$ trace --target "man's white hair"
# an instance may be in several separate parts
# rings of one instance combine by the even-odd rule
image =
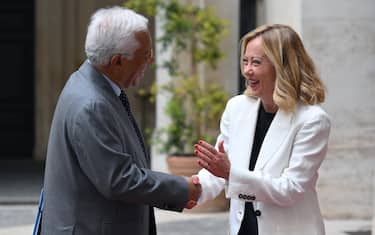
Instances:
[[[123,7],[116,6],[110,8],[100,9],[93,14],[90,21],[86,37],[85,48],[86,55],[87,57],[93,65],[104,65],[108,64],[112,56],[118,54],[123,54],[129,58],[132,58],[135,50],[139,47],[139,43],[135,37],[136,32],[148,32],[148,20],[143,16]]]

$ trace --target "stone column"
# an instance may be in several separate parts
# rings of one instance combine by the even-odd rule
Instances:
[[[302,30],[301,11],[301,4],[302,6],[301,0],[286,0],[282,1],[276,0],[258,0],[257,3],[258,13],[257,17],[258,25],[265,24],[279,23],[286,24],[292,27],[300,34]]]
[[[374,170],[373,179],[373,208],[372,223],[372,234],[375,234],[375,172]]]
[[[80,64],[85,60],[84,45],[86,30],[90,15],[94,12],[95,9],[109,5],[122,4],[123,0],[88,0],[84,1],[66,0],[36,0],[36,34],[35,81],[35,130],[34,159],[45,159],[50,126],[55,106],[61,90],[70,74],[77,69]]]
[[[232,95],[237,93],[238,83],[238,65],[239,61],[237,48],[239,48],[238,43],[239,39],[238,34],[239,27],[238,22],[239,0],[232,1],[222,0],[208,0],[204,1],[195,2],[206,6],[214,7],[217,12],[222,18],[227,20],[229,24],[229,31],[226,38],[223,39],[222,45],[226,54],[225,59],[221,61],[216,71],[209,71],[204,68],[200,68],[200,72],[204,73],[207,78],[212,78],[212,82],[220,84],[225,87],[228,93]],[[165,107],[169,98],[167,94],[158,93],[156,101],[156,129],[166,126],[169,121],[167,116],[165,114]],[[164,172],[168,171],[166,164],[166,154],[160,154],[155,146],[152,147],[152,168],[156,170],[164,171]],[[166,70],[158,68],[156,74],[157,84],[160,85],[167,83],[171,79]],[[161,65],[164,60],[169,58],[171,51],[165,50],[160,53],[161,51],[160,45],[156,44],[156,63]],[[163,34],[161,30],[162,19],[158,18],[156,20],[156,38]]]
[[[77,31],[78,12],[76,8],[77,3],[73,0],[68,0],[64,1],[58,0],[36,0],[36,58],[35,95],[36,93],[35,102],[35,138],[34,159],[45,159],[49,130],[54,109],[58,96],[69,74],[73,71],[77,64],[78,59],[75,55],[78,48],[76,39]]]
[[[169,60],[171,53],[171,48],[163,49],[160,43],[155,43],[155,62],[158,66],[156,70],[156,84],[160,87],[169,82],[171,78],[167,70],[167,69],[161,67],[165,60]],[[156,135],[157,130],[167,126],[170,121],[165,114],[165,108],[168,101],[170,97],[164,92],[158,92],[156,96],[156,109],[155,118],[156,118],[154,135]],[[166,161],[166,154],[160,153],[157,146],[155,144],[151,146],[151,151],[152,169],[164,172],[168,172]],[[163,35],[163,29],[162,27],[164,18],[163,20],[162,14],[159,13],[155,19],[155,41]]]
[[[224,87],[227,92],[232,96],[238,94],[238,90],[239,84],[238,85],[239,63],[240,59],[239,58],[239,14],[240,0],[233,0],[229,1],[225,0],[206,0],[205,2],[206,6],[214,7],[218,16],[219,16],[228,22],[228,31],[226,35],[223,39],[220,46],[225,54],[225,57],[220,62],[215,70],[210,70],[206,69],[204,72],[207,80],[214,83],[217,83]]]

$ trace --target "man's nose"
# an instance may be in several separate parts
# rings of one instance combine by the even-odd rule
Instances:
[[[155,60],[155,59],[153,55],[151,56],[150,57],[148,61],[148,62],[150,65],[154,64]]]

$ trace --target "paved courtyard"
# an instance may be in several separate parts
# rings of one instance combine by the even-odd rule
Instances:
[[[223,235],[227,235],[228,223],[228,216],[227,212],[213,213],[179,213],[157,210],[156,212],[156,216],[158,227],[158,235]],[[32,226],[34,221],[36,209],[36,205],[0,205],[0,235],[31,235],[32,231]],[[325,220],[327,235],[371,235],[371,221],[367,220]]]
[[[0,167],[0,235],[31,235],[36,212],[39,193],[42,183],[42,173],[43,167],[41,163],[29,162],[1,162]],[[156,219],[158,226],[158,235],[228,235],[228,212],[212,213],[194,213],[188,212],[180,213],[158,210],[156,210]],[[326,220],[325,222],[327,235],[371,235],[371,220]]]

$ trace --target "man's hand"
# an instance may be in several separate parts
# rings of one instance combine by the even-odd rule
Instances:
[[[185,178],[187,181],[189,188],[188,202],[187,203],[185,207],[185,208],[190,209],[196,206],[198,200],[201,195],[202,190],[200,185],[199,180],[197,176],[193,176],[191,177],[185,177]]]

